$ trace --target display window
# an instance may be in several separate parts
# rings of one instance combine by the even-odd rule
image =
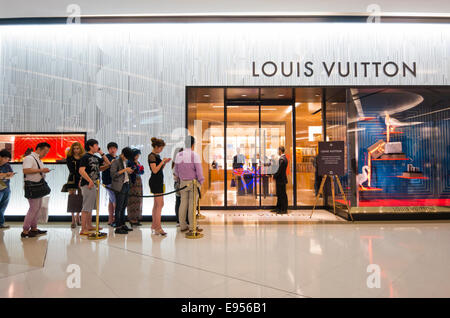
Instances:
[[[441,206],[450,206],[450,90],[437,88],[389,88],[385,89],[352,89],[348,120],[354,151],[351,155],[356,164],[355,179],[356,204],[361,207]]]
[[[9,133],[0,135],[0,149],[6,149],[11,152],[12,157],[11,159],[11,163],[21,163],[24,157],[28,155],[35,150],[37,144],[45,142],[51,145],[49,152],[46,157],[42,159],[43,162],[48,163],[64,163],[65,161],[67,151],[74,142],[79,142],[84,146],[87,134],[83,133],[58,134],[44,133]]]

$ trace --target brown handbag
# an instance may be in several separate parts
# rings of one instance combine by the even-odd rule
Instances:
[[[81,212],[82,210],[83,201],[83,197],[81,193],[80,189],[78,189],[76,194],[69,194],[68,199],[67,212]]]

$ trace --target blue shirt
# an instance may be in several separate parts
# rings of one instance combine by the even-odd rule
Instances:
[[[0,166],[0,173],[4,173],[13,172],[13,171],[9,163],[5,163],[4,165]],[[1,180],[6,184],[7,188],[3,189],[2,191],[9,189],[10,181],[10,179],[4,179],[6,180]]]

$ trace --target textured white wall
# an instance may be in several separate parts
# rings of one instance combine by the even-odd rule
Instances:
[[[157,0],[129,0],[125,1],[119,0],[43,0],[39,1],[19,0],[12,1],[6,0],[0,0],[0,18],[15,17],[44,17],[67,16],[66,7],[70,4],[74,3],[80,6],[83,14],[89,15],[106,14],[134,14],[157,13],[210,13],[233,12],[247,13],[256,12],[301,12],[340,13],[344,14],[353,13],[364,13],[369,5],[374,3],[380,6],[382,12],[393,12],[402,13],[406,12],[421,13],[450,13],[450,2],[446,0],[430,0],[426,1],[418,0],[383,0],[371,1],[349,0],[337,1],[333,0],[317,1],[295,0],[249,0],[245,1],[239,0],[216,0],[212,1],[198,0],[167,0],[163,1]]]
[[[299,23],[261,24],[181,24],[42,26],[0,26],[0,99],[0,132],[88,131],[88,138],[97,138],[104,149],[108,141],[117,141],[120,146],[131,145],[141,148],[147,172],[144,178],[145,193],[149,193],[147,182],[149,176],[146,158],[150,151],[149,139],[153,136],[162,136],[169,144],[163,155],[170,156],[177,140],[171,138],[172,131],[185,125],[185,87],[189,85],[216,85],[220,86],[257,85],[329,86],[342,85],[450,85],[450,25],[424,24],[303,24]],[[321,61],[336,62],[388,61],[417,63],[417,77],[396,77],[378,76],[342,78],[336,75],[329,77],[319,68]],[[317,71],[314,77],[284,77],[280,75],[268,78],[252,76],[251,61],[261,64],[266,60],[281,61],[314,61]],[[66,166],[59,166],[48,178],[54,192],[50,204],[51,214],[64,214],[67,196],[59,192],[67,177]],[[25,214],[27,205],[21,189],[22,179],[20,175],[11,183],[14,190],[8,214]],[[164,208],[164,214],[173,214],[174,197],[169,195]],[[168,166],[165,170],[167,190],[172,188],[171,171]],[[145,199],[144,214],[150,214],[153,199]]]

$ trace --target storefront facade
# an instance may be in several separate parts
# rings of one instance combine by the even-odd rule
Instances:
[[[441,216],[447,212],[450,200],[450,119],[450,24],[397,22],[384,23],[344,22],[314,22],[285,20],[209,21],[195,20],[189,21],[148,21],[144,23],[100,23],[23,25],[19,23],[0,25],[2,78],[0,89],[2,95],[1,130],[4,134],[27,133],[86,133],[87,138],[96,138],[103,149],[111,141],[141,149],[147,171],[144,177],[144,193],[149,193],[147,155],[151,152],[150,139],[154,135],[166,140],[167,146],[162,155],[171,158],[176,147],[182,147],[183,135],[188,131],[198,139],[196,150],[202,157],[206,181],[203,187],[202,207],[207,208],[268,208],[275,204],[269,176],[278,145],[284,145],[290,158],[288,195],[291,208],[311,208],[316,180],[313,160],[319,140],[344,140],[346,145],[346,175],[342,180],[352,206],[356,212],[416,213]],[[59,191],[67,178],[68,172],[64,164],[54,163],[48,179],[53,191],[50,201],[50,215],[65,215],[67,195]],[[11,183],[13,194],[6,215],[24,215],[27,208],[20,174]],[[247,176],[233,173],[233,158],[239,154],[244,158]],[[168,195],[162,215],[174,215],[174,197]],[[173,189],[172,170],[169,166],[164,169],[166,192]],[[144,199],[144,215],[150,215],[153,201]],[[102,196],[101,214],[106,214],[106,199]],[[20,172],[21,164],[14,164],[14,170]]]

